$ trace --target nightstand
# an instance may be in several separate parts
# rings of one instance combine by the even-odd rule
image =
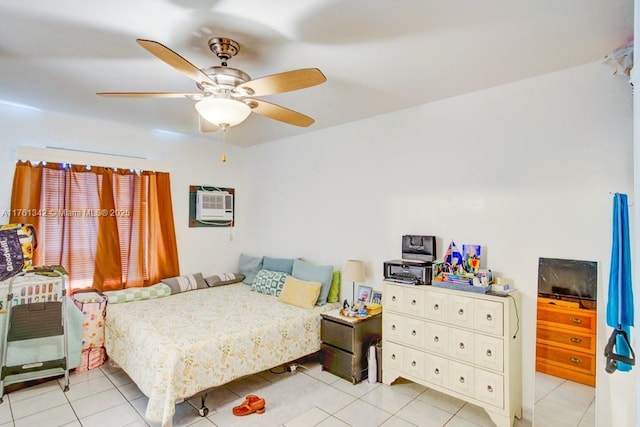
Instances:
[[[381,339],[381,328],[382,318],[381,314],[361,319],[344,318],[336,312],[322,313],[321,328],[321,341],[322,365],[323,369],[348,380],[355,384],[366,378],[368,374],[367,370],[368,366],[367,356],[369,347],[373,341]]]

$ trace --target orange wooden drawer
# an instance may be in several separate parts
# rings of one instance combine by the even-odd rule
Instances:
[[[568,349],[595,353],[596,342],[596,338],[594,334],[584,333],[577,331],[539,326],[537,329],[537,342],[550,345],[554,345]]]
[[[564,307],[559,307],[548,304],[538,303],[538,324],[541,325],[545,324],[549,326],[558,327],[563,327],[590,333],[595,333],[596,329],[596,312],[592,310],[580,309],[575,309]]]
[[[536,347],[536,361],[544,363],[587,374],[595,374],[595,355],[582,352],[574,351],[557,347],[549,346],[542,344],[538,344]]]

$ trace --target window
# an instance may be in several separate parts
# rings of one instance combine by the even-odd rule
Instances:
[[[11,222],[30,223],[35,227],[39,244],[34,254],[34,265],[62,265],[69,273],[69,286],[73,289],[91,287],[101,290],[108,290],[153,285],[163,278],[179,275],[179,270],[168,173],[53,163],[33,165],[29,162],[19,162],[16,166],[11,203]]]

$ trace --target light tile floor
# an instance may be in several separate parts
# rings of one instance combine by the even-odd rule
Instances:
[[[535,427],[591,427],[595,426],[595,388],[542,373],[536,372],[535,402],[533,419]]]
[[[355,385],[321,369],[317,362],[309,362],[293,373],[275,374],[267,371],[238,380],[212,390],[207,396],[206,404],[210,411],[207,417],[200,417],[197,410],[185,402],[177,404],[173,424],[177,426],[211,427],[244,426],[306,427],[311,426],[368,426],[402,427],[406,426],[489,427],[494,425],[483,410],[475,406],[407,381],[388,386],[378,383],[370,384],[366,381]],[[106,364],[99,369],[71,374],[71,388],[66,394],[62,390],[60,379],[9,393],[0,406],[0,427],[7,426],[24,427],[51,426],[86,427],[149,426],[142,416],[148,400],[121,369]],[[266,413],[239,417],[232,415],[232,407],[242,403],[245,394],[259,394],[267,400]],[[524,420],[514,423],[519,427],[531,426],[530,422]],[[200,400],[196,397],[192,402],[199,408]]]

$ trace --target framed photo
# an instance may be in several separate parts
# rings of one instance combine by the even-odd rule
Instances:
[[[358,298],[357,296],[358,301],[369,302],[372,292],[372,288],[367,286],[362,286],[361,284],[358,288]]]
[[[382,302],[382,292],[380,291],[373,291],[371,296],[371,300],[370,302],[374,304],[381,304]]]

